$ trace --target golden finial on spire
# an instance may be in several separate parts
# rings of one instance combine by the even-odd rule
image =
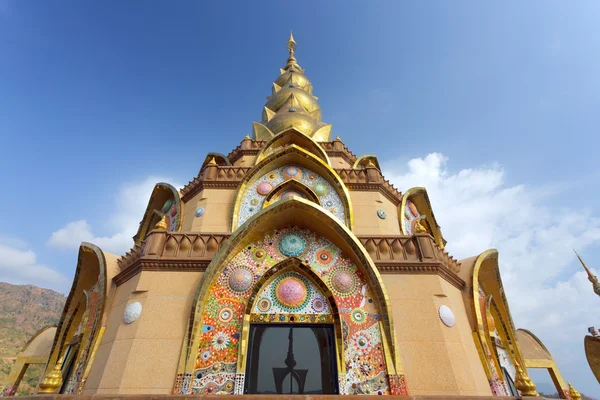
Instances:
[[[212,158],[210,159],[208,164],[211,165],[215,165],[217,164],[215,159],[214,157],[210,157]]]
[[[600,283],[598,279],[595,275],[593,275],[591,271],[576,251],[573,249],[575,253],[587,274],[588,275],[588,279],[593,285],[593,289],[595,293],[599,296],[600,296]]]
[[[295,51],[296,47],[296,43],[293,37],[292,31],[290,31],[290,35],[286,47],[290,54],[291,57]]]
[[[581,394],[574,388],[570,382],[568,383],[569,389],[569,394],[572,400],[581,400],[582,398]]]

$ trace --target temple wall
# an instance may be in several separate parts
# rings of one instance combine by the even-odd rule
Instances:
[[[329,157],[331,163],[331,167],[335,169],[345,169],[352,168],[352,165],[345,160],[344,158],[340,157]]]
[[[398,216],[398,209],[391,201],[378,191],[350,191],[351,198],[354,217],[354,227],[353,231],[355,235],[401,235]],[[377,214],[378,210],[383,210],[386,214],[385,219],[381,219]]]
[[[182,231],[221,233],[224,232],[230,232],[231,216],[236,189],[204,189],[190,200],[186,203],[183,221]],[[198,208],[204,208],[204,214],[197,218],[195,214]]]
[[[241,157],[233,163],[234,166],[249,167],[254,166],[257,156],[253,155],[244,155]]]
[[[183,272],[143,271],[117,288],[112,310],[108,318],[106,332],[98,349],[95,361],[82,394],[168,394],[172,392],[182,345],[186,331],[192,304],[203,272]],[[126,306],[136,301],[142,304],[142,313],[134,323],[126,324],[123,319]]]
[[[398,275],[384,274],[382,277],[390,299],[399,353],[403,362],[410,395],[492,395],[473,340],[460,290],[437,275]],[[456,323],[452,328],[444,325],[438,315],[438,310],[441,305],[446,305],[452,310],[456,318]]]

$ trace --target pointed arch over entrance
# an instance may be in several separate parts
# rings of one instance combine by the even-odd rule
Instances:
[[[181,200],[177,189],[168,183],[160,182],[155,185],[153,190],[137,233],[133,238],[136,244],[140,244],[146,237],[163,215],[167,217],[167,226],[169,231],[178,231],[181,226],[181,221],[183,213]]]
[[[259,279],[276,264],[295,256],[311,268],[333,293],[345,300],[336,301],[341,319],[347,318],[347,335],[343,338],[345,346],[355,349],[358,358],[351,360],[352,371],[348,370],[344,386],[340,385],[340,392],[357,393],[362,388],[381,386],[383,392],[399,392],[394,388],[405,387],[401,363],[396,351],[394,332],[389,301],[378,271],[362,245],[349,229],[310,201],[295,197],[291,199],[282,200],[253,216],[237,230],[215,256],[202,278],[191,313],[187,340],[184,345],[175,389],[176,393],[189,393],[196,377],[204,377],[206,373],[212,373],[214,366],[210,358],[213,354],[211,348],[224,350],[223,343],[238,345],[245,340],[240,334],[234,337],[244,324],[250,324],[250,315],[246,313],[247,299]],[[245,375],[237,372],[237,367],[245,364],[235,354],[230,363],[222,362],[217,366],[230,380],[236,378],[229,386],[207,386],[210,382],[199,382],[204,391],[229,389],[228,393],[243,387]],[[360,356],[371,351],[378,355],[369,358],[385,368],[381,373],[373,369],[373,377],[364,382],[354,380],[353,374],[360,374]],[[232,321],[239,325],[235,331],[222,335],[215,324]],[[196,360],[206,360],[197,366]],[[238,299],[244,297],[240,306]],[[239,294],[231,296],[231,291]],[[225,309],[225,315],[219,315]]]
[[[324,208],[352,230],[353,223],[353,214],[351,201],[349,193],[345,185],[337,173],[332,168],[319,158],[302,148],[292,144],[270,154],[245,175],[239,186],[235,196],[231,222],[231,231],[233,232],[249,218],[257,213],[266,195],[277,185],[284,180],[295,179],[311,186]]]

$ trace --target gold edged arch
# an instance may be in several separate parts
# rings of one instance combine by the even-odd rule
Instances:
[[[284,147],[291,144],[294,144],[310,152],[314,155],[323,160],[327,165],[331,166],[330,160],[324,149],[312,138],[304,134],[297,130],[292,128],[276,135],[269,140],[263,147],[256,158],[255,165],[268,156],[270,152],[279,147]]]
[[[300,165],[310,169],[324,178],[331,184],[340,198],[344,208],[346,219],[345,223],[351,231],[354,224],[353,210],[350,195],[347,188],[335,170],[313,154],[298,146],[292,144],[270,154],[245,175],[243,179],[240,183],[234,197],[234,202],[231,219],[231,232],[235,232],[238,227],[239,215],[242,201],[247,190],[255,178],[259,178],[268,172],[283,165],[294,164]]]
[[[371,161],[377,169],[381,172],[381,168],[376,155],[372,154],[365,154],[359,157],[358,157],[354,163],[352,168],[355,169],[364,168],[369,161]]]
[[[587,360],[591,370],[600,384],[600,338],[588,335],[586,335],[584,339],[584,347],[586,355]]]
[[[398,354],[397,342],[393,324],[390,302],[381,277],[377,268],[366,250],[350,229],[336,219],[332,214],[310,201],[296,197],[290,199],[282,200],[262,210],[248,219],[241,227],[234,232],[225,245],[220,248],[205,271],[193,302],[187,329],[188,335],[184,342],[177,374],[192,373],[199,345],[204,307],[211,285],[220,275],[222,270],[244,247],[278,227],[295,226],[308,229],[328,239],[335,245],[361,269],[376,295],[378,309],[381,315],[382,335],[388,343],[389,348],[385,355],[393,364],[388,366],[388,371],[393,371],[397,374],[403,374],[402,362]]]
[[[58,324],[50,353],[44,374],[50,373],[58,362],[62,359],[66,344],[73,338],[68,335],[73,333],[72,324],[79,311],[78,307],[81,302],[85,300],[86,308],[80,315],[88,313],[88,292],[93,286],[98,285],[98,300],[94,315],[87,315],[87,319],[94,318],[95,324],[91,332],[86,331],[80,342],[87,347],[80,349],[73,365],[76,366],[81,360],[84,364],[84,368],[89,372],[89,365],[94,356],[93,351],[98,346],[103,334],[103,329],[99,327],[102,323],[102,318],[105,313],[106,301],[108,293],[108,277],[107,264],[105,255],[99,247],[87,242],[82,242],[79,248],[78,261],[73,283]],[[91,261],[95,266],[87,266]],[[83,374],[82,378],[87,377]]]
[[[267,207],[275,202],[280,200],[279,195],[284,192],[289,190],[293,190],[299,192],[305,196],[305,198],[319,205],[321,205],[317,195],[315,194],[313,190],[303,183],[295,179],[291,179],[281,183],[272,190],[265,198],[263,204],[263,208]]]
[[[563,398],[567,398],[568,387],[561,374],[557,366],[551,353],[543,343],[537,336],[527,329],[520,328],[516,330],[516,334],[519,339],[519,346],[524,362],[525,368],[542,368],[547,369],[558,393]]]
[[[414,187],[403,193],[399,211],[400,225],[401,232],[406,236],[408,233],[405,228],[406,218],[404,212],[406,204],[409,199],[413,202],[421,214],[425,216],[425,220],[430,233],[433,237],[436,244],[443,249],[445,246],[446,242],[442,235],[440,226],[438,224],[435,218],[427,192],[426,188],[422,187]]]
[[[182,210],[182,205],[180,196],[178,190],[170,184],[164,182],[160,182],[155,185],[149,200],[138,230],[136,234],[133,238],[135,243],[139,244],[144,240],[146,236],[154,227],[161,218],[163,214],[160,210],[161,210],[165,202],[172,196],[174,204],[176,205],[177,213],[177,220],[178,232],[181,228]]]
[[[237,369],[238,373],[246,373],[246,359],[248,340],[251,318],[257,298],[264,288],[278,276],[289,271],[293,271],[305,277],[319,289],[326,299],[332,310],[334,325],[336,353],[336,358],[338,374],[345,374],[345,360],[341,321],[339,317],[338,305],[335,301],[333,294],[329,288],[312,268],[296,257],[290,257],[278,263],[265,272],[256,282],[248,299],[243,320],[241,338],[238,357]]]
[[[206,156],[201,166],[200,171],[214,159],[217,165],[220,166],[230,166],[232,165],[228,157],[221,153],[213,152],[209,152]]]
[[[472,279],[471,305],[475,319],[475,341],[481,343],[485,341],[489,346],[490,339],[485,330],[487,323],[483,318],[486,309],[482,311],[479,299],[479,289],[482,288],[487,296],[486,302],[495,306],[495,311],[501,319],[501,323],[509,343],[513,357],[513,361],[522,366],[526,366],[519,347],[515,329],[504,290],[500,274],[498,260],[499,252],[495,249],[488,249],[480,254],[477,258],[474,265],[471,279]],[[488,358],[487,354],[479,352],[484,364]],[[494,363],[496,367],[500,367],[496,356],[490,361]],[[486,365],[485,369],[490,379],[490,373]],[[493,300],[493,304],[490,300],[490,296]],[[490,350],[495,349],[492,346]]]

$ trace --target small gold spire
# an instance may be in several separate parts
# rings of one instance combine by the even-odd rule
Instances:
[[[371,159],[369,159],[366,166],[368,167],[372,167],[376,168],[376,166]]]
[[[52,370],[43,380],[39,385],[38,393],[53,393],[62,386],[63,382],[61,368],[62,370],[62,360],[56,364]]]
[[[570,382],[568,383],[569,389],[569,394],[572,400],[581,400],[582,398],[581,394],[574,388]]]
[[[290,35],[288,40],[286,48],[287,48],[291,55],[293,54],[296,48],[296,42],[293,37],[292,31],[290,31]]]
[[[515,363],[516,372],[515,377],[515,387],[518,389],[522,396],[539,396],[536,390],[536,385],[523,370],[521,366],[517,363]]]
[[[251,138],[247,133],[244,138],[245,139],[251,139]]]
[[[208,164],[211,165],[215,165],[217,164],[215,159],[214,157],[210,157],[212,158],[210,159]]]
[[[157,224],[154,226],[154,230],[166,230],[168,229],[166,221],[166,217],[164,214]]]
[[[422,221],[424,221],[426,217],[423,215],[424,216],[420,216],[416,222],[415,227],[415,233],[428,233],[427,229],[425,227],[422,223]]]
[[[576,251],[573,249],[575,253],[587,274],[588,275],[588,279],[593,285],[593,289],[595,293],[599,296],[600,296],[600,283],[598,279],[595,275],[593,275],[591,271]]]
[[[335,141],[341,141],[341,140],[339,136],[336,136]]]

